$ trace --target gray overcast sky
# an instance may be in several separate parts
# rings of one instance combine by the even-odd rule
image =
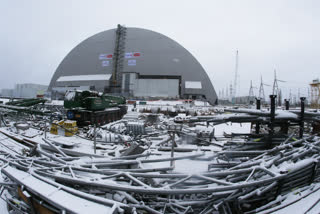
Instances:
[[[286,93],[290,87],[295,94],[300,87],[301,94],[306,95],[309,81],[320,77],[320,1],[314,0],[226,0],[220,1],[206,0],[163,0],[159,1],[145,0],[119,0],[115,1],[103,0],[2,0],[0,6],[0,23],[1,27],[0,42],[0,88],[13,88],[15,83],[30,83],[49,84],[50,80],[58,65],[71,49],[85,39],[99,32],[113,28],[119,23],[129,27],[137,27],[149,29],[163,34],[177,41],[194,55],[206,70],[217,92],[234,81],[235,51],[239,49],[239,67],[241,95],[248,94],[251,79],[258,88],[261,74],[265,83],[272,84],[273,78],[273,69],[277,70],[278,78],[288,82],[279,84]],[[266,95],[271,92],[271,87],[265,87]]]

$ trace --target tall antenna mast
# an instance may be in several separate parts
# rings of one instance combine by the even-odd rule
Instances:
[[[235,98],[238,92],[239,93],[239,91],[237,91],[237,90],[239,86],[238,85],[238,75],[239,77],[238,72],[238,49],[236,52],[236,56],[235,71],[235,77],[234,81],[233,94],[233,98]]]
[[[253,103],[254,95],[254,91],[253,90],[254,88],[252,84],[252,79],[250,82],[249,96],[248,99],[249,105],[252,101]]]
[[[229,95],[230,93],[230,98],[231,102],[234,102],[236,100],[232,98],[234,98],[233,93],[234,95],[234,90],[232,86],[232,81],[230,84]]]
[[[262,74],[261,76],[261,80],[259,90],[259,98],[262,99],[263,102],[265,99],[264,86],[262,78]]]
[[[226,98],[225,96],[226,100],[229,100],[229,95],[228,86],[227,84],[226,91]]]

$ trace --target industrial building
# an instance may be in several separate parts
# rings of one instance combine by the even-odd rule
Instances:
[[[34,98],[38,96],[39,95],[44,95],[45,91],[47,91],[48,87],[47,85],[43,85],[30,83],[24,83],[22,84],[16,84],[14,88],[15,89],[2,89],[1,92],[1,96],[5,97],[22,98]]]
[[[120,94],[132,98],[148,98],[152,97],[167,98],[186,98],[207,100],[211,104],[217,103],[217,96],[213,86],[208,76],[203,68],[197,60],[188,51],[175,41],[159,33],[149,30],[137,28],[127,28],[120,25],[115,29],[108,30],[97,34],[85,40],[75,47],[63,60],[56,70],[52,78],[48,89],[53,99],[61,98],[68,89],[95,90],[107,93],[111,93]]]
[[[2,89],[1,92],[0,96],[1,94],[1,97],[13,97],[13,93],[14,89]]]

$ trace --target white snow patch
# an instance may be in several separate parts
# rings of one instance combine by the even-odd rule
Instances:
[[[216,125],[214,126],[215,130],[215,136],[221,136],[225,133],[229,134],[234,133],[248,133],[249,135],[251,128],[251,123],[233,123],[229,122],[227,123]]]
[[[95,75],[83,75],[67,76],[62,76],[57,79],[57,82],[61,82],[74,81],[87,81],[104,80],[109,80],[111,78],[111,74],[97,74]]]
[[[185,81],[185,88],[192,89],[202,89],[202,86],[201,81]]]

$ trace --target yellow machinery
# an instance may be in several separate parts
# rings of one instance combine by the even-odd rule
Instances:
[[[62,126],[63,126],[64,122],[63,120],[60,121],[54,120],[52,124],[50,129],[50,133],[53,134],[58,135],[59,128]]]
[[[65,130],[65,136],[68,137],[72,136],[78,132],[77,122],[76,121],[68,120],[64,122],[63,126]]]
[[[72,136],[78,132],[77,122],[76,121],[68,120],[64,121],[62,120],[60,121],[54,120],[51,126],[50,133],[52,134],[59,135],[57,134],[63,135],[67,137],[68,137]]]

